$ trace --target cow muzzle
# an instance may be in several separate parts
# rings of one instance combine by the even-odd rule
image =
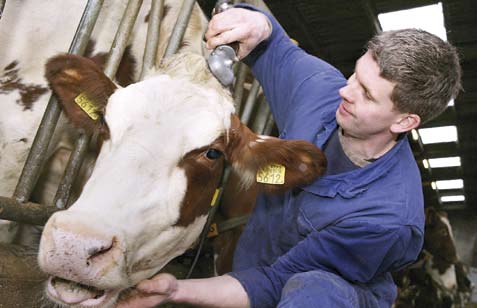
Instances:
[[[90,220],[82,220],[89,223],[82,223],[77,215],[72,215],[66,211],[56,213],[51,217],[44,229],[40,245],[38,260],[41,269],[52,277],[48,280],[46,290],[48,296],[56,302],[77,307],[106,307],[108,303],[115,300],[120,291],[128,287],[126,271],[125,253],[118,237],[101,230],[95,230]]]

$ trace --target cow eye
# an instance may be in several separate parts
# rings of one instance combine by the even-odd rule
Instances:
[[[216,149],[212,148],[210,150],[209,148],[205,154],[208,159],[210,159],[214,160],[220,158],[222,156],[222,152]]]

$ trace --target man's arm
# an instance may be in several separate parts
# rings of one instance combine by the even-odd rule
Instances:
[[[169,274],[159,274],[151,279],[143,281],[136,286],[137,294],[131,298],[124,300],[116,308],[142,308],[153,307],[159,304],[168,302],[193,304],[201,306],[212,307],[234,308],[249,307],[248,295],[237,279],[227,275],[204,279],[198,279],[178,280],[173,276]]]
[[[338,89],[345,85],[345,78],[337,69],[324,61],[308,54],[293,43],[276,19],[272,16],[249,5],[241,4],[236,8],[230,9],[214,16],[211,21],[206,36],[209,48],[213,48],[220,44],[235,42],[239,42],[239,57],[245,57],[243,61],[251,67],[254,75],[259,81],[263,89],[280,132],[282,132],[289,122],[298,119],[313,118],[316,123],[324,108],[328,107],[337,108],[339,100]],[[307,139],[303,136],[297,136],[301,139]]]
[[[251,268],[229,274],[238,279],[245,289],[249,297],[251,307],[275,307],[280,299],[282,290],[287,281],[295,274],[317,270],[324,270],[338,275],[349,281],[366,283],[378,275],[391,271],[397,270],[415,260],[422,244],[422,234],[417,233],[410,227],[404,226],[388,229],[378,225],[358,221],[356,222],[348,222],[328,227],[320,231],[313,231],[307,237],[286,253],[277,259],[275,263],[270,266]]]

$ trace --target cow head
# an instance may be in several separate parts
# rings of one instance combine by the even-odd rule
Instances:
[[[202,57],[190,54],[183,54],[173,57],[164,63],[157,74],[125,88],[118,88],[88,59],[71,55],[59,55],[48,62],[46,77],[73,124],[89,133],[98,133],[104,140],[94,170],[80,197],[68,210],[55,213],[46,224],[40,244],[39,259],[40,268],[52,276],[47,283],[47,292],[50,298],[62,304],[77,307],[111,307],[120,292],[153,275],[169,261],[194,245],[206,221],[207,214],[226,159],[239,172],[245,185],[252,185],[258,171],[271,164],[279,164],[285,168],[285,183],[281,185],[259,184],[263,190],[280,191],[311,182],[325,170],[325,159],[321,151],[305,141],[288,141],[254,134],[233,115],[234,109],[231,97],[210,74]]]

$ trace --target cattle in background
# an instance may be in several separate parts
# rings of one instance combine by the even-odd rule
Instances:
[[[255,182],[257,172],[274,163],[285,169],[284,185],[258,184],[260,189],[269,192],[282,191],[311,182],[324,171],[326,161],[321,151],[305,141],[291,141],[253,134],[235,115],[231,97],[210,73],[203,57],[191,54],[182,54],[166,60],[157,74],[143,81],[119,89],[89,60],[71,55],[59,56],[49,62],[46,74],[67,115],[74,124],[89,131],[99,130],[105,139],[92,174],[79,198],[68,210],[55,213],[48,222],[43,233],[39,253],[39,266],[52,276],[47,285],[48,295],[59,303],[70,305],[111,307],[120,292],[153,275],[170,260],[194,245],[205,223],[208,210],[222,171],[224,160],[228,160],[239,175],[244,186],[248,187]],[[97,106],[103,121],[94,121],[74,103],[74,99],[82,94]]]
[[[0,196],[11,197],[13,193],[43,113],[46,107],[50,92],[44,77],[44,66],[48,58],[56,54],[67,50],[74,35],[87,1],[67,0],[45,1],[24,0],[20,1],[7,1],[0,23],[0,98],[2,111],[0,115],[0,143],[1,147],[0,160]],[[47,160],[36,189],[33,193],[31,201],[51,205],[62,174],[77,135],[62,117],[59,122],[48,151]],[[104,64],[122,16],[127,4],[126,0],[115,1],[105,0],[86,52],[88,56],[98,64]],[[140,72],[149,16],[150,1],[145,0],[142,6],[130,38],[130,42],[118,70],[116,81],[120,86],[125,86],[138,79]],[[203,34],[208,23],[197,4],[184,37],[181,50],[201,52]],[[161,25],[160,41],[158,49],[158,57],[162,56],[181,6],[182,1],[165,0],[164,19]],[[0,220],[0,243],[11,242],[17,232],[17,224]],[[84,183],[96,154],[91,152],[77,182]],[[31,239],[21,240],[21,243],[29,243]]]
[[[425,225],[425,237],[423,249],[418,259],[414,264],[403,270],[393,275],[399,290],[398,297],[394,306],[395,308],[416,307],[434,307],[438,308],[451,307],[462,307],[469,299],[473,287],[468,279],[464,264],[460,262],[456,250],[455,242],[451,226],[446,213],[442,211],[439,211],[432,207],[428,207],[425,211],[426,216]]]

